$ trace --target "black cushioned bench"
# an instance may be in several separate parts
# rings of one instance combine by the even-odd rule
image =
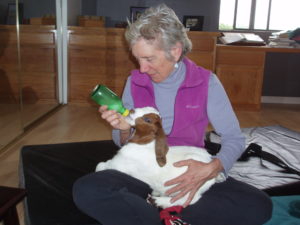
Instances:
[[[117,152],[118,148],[110,139],[103,141],[99,141],[41,145],[25,146],[21,149],[20,162],[20,180],[21,186],[27,189],[27,196],[25,200],[25,219],[26,225],[85,225],[100,224],[79,211],[74,204],[72,198],[72,188],[73,184],[78,178],[94,171],[96,166],[99,161],[105,161],[111,158]],[[266,191],[270,196],[279,195],[300,195],[300,182],[288,184],[278,187],[270,188]]]
[[[42,145],[24,146],[21,151],[21,160],[20,175],[21,185],[27,189],[27,197],[25,200],[25,215],[26,225],[81,225],[98,224],[97,222],[80,212],[73,203],[72,196],[72,188],[74,181],[85,174],[93,172],[97,164],[100,160],[105,161],[112,157],[116,152],[118,148],[110,139],[106,141],[99,141]]]

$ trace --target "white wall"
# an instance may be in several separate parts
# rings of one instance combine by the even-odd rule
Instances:
[[[118,22],[125,21],[127,17],[130,17],[130,7],[133,6],[144,7],[148,7],[156,5],[160,3],[164,3],[173,9],[178,16],[181,21],[182,21],[184,15],[197,15],[204,16],[204,26],[203,30],[208,31],[217,31],[218,25],[220,0],[167,0],[163,1],[155,0],[102,0],[97,0],[97,15],[106,16],[107,26],[114,26],[114,24]],[[85,0],[81,2],[85,5]]]

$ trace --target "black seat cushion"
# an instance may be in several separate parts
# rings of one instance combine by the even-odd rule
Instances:
[[[20,166],[20,178],[21,186],[27,189],[28,194],[25,203],[25,215],[26,225],[89,225],[100,224],[89,217],[80,212],[72,201],[72,187],[74,183],[78,178],[94,171],[97,164],[101,161],[105,161],[111,158],[116,154],[118,147],[114,144],[112,140],[106,140],[104,141],[81,142],[73,143],[55,144],[41,145],[25,146],[21,149]],[[282,186],[269,188],[265,190],[270,196],[291,195],[300,195],[300,181],[292,184],[287,184]]]
[[[81,142],[77,143],[53,144],[43,145],[25,146],[21,149],[20,180],[23,187],[27,189],[28,193],[25,203],[25,215],[26,225],[70,225],[97,224],[97,222],[80,212],[76,207],[72,199],[72,188],[73,184],[78,178],[94,171],[96,166],[99,161],[105,161],[112,158],[119,148],[110,140],[106,141]]]

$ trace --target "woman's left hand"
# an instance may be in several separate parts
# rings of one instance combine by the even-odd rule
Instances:
[[[181,175],[173,179],[166,182],[165,185],[166,186],[176,185],[165,192],[167,196],[171,195],[175,193],[177,194],[171,199],[172,203],[183,197],[188,193],[188,198],[182,207],[186,207],[189,205],[195,194],[198,190],[206,181],[215,177],[221,172],[223,168],[220,160],[215,158],[209,163],[205,163],[198,161],[190,159],[188,160],[184,160],[174,163],[174,166],[177,167],[188,166],[187,171]]]

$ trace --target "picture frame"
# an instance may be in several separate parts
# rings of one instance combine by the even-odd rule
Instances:
[[[141,14],[149,7],[139,7],[131,6],[130,9],[130,16],[131,22],[134,22],[140,15]]]
[[[8,3],[7,10],[7,14],[5,20],[7,25],[16,25],[16,21],[17,5],[14,3]],[[23,20],[23,3],[18,3],[18,9],[19,23],[21,24]]]
[[[183,17],[183,24],[188,30],[193,31],[201,31],[203,30],[204,16],[198,16],[186,15],[184,16]]]

